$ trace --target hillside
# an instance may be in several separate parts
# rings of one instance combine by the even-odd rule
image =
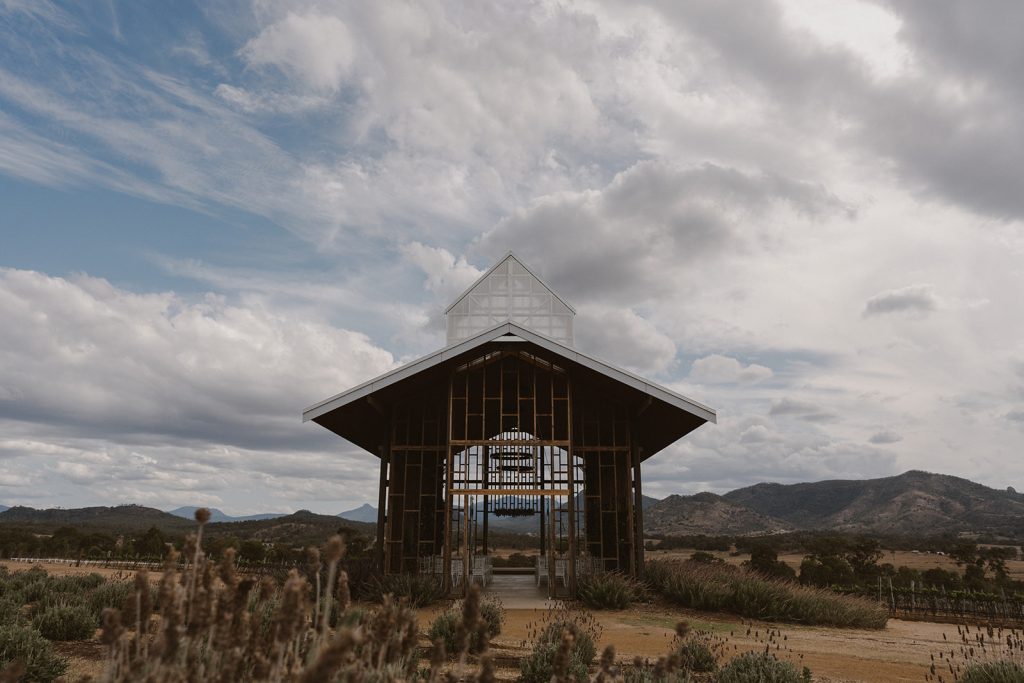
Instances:
[[[644,520],[645,532],[649,534],[678,535],[764,535],[792,530],[792,525],[725,500],[722,496],[705,492],[690,496],[672,495],[645,509]]]
[[[962,532],[988,532],[1024,538],[1024,496],[1011,490],[997,490],[962,478],[919,471],[909,471],[897,476],[866,480],[838,480],[786,485],[763,483],[729,492],[723,496],[726,501],[783,521],[801,529],[826,529],[849,532],[869,532],[913,535]]]
[[[67,509],[59,508],[40,510],[22,506],[12,507],[0,513],[0,524],[5,524],[36,528],[43,533],[64,526],[114,533],[142,531],[155,527],[166,533],[180,534],[193,529],[195,523],[156,509],[137,505],[122,505],[111,507],[105,506]]]
[[[271,519],[285,516],[285,513],[266,513],[244,516],[230,516],[216,508],[208,508],[211,514],[210,521],[214,523],[225,522],[235,522]],[[185,519],[194,520],[195,511],[199,508],[196,506],[184,506],[168,511],[168,514],[174,515]]]
[[[340,519],[336,516],[315,514],[305,509],[292,514],[269,519],[212,523],[206,526],[206,532],[212,537],[228,535],[270,543],[281,542],[293,545],[305,545],[322,542],[335,533],[343,531],[350,537],[360,536],[366,539],[373,538],[375,534],[375,525]]]
[[[369,504],[364,504],[357,508],[338,513],[337,517],[353,521],[368,523],[376,523],[378,515],[376,507]]]

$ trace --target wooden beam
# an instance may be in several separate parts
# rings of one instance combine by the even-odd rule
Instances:
[[[451,491],[453,495],[505,495],[528,496],[565,496],[570,494],[570,489],[545,489],[527,488],[505,489],[487,488],[469,489],[457,488]]]

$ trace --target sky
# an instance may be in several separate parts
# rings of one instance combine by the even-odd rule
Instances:
[[[161,508],[208,504],[233,514],[309,509],[330,514],[376,499],[377,459],[300,417],[305,407],[444,345],[443,309],[509,249],[576,308],[576,346],[717,409],[719,424],[706,425],[645,463],[645,494],[722,492],[758,482],[882,477],[917,468],[1024,490],[1024,41],[1024,3],[1010,1],[694,0],[375,3],[295,0],[152,3],[0,0],[0,504],[40,507],[138,503]]]

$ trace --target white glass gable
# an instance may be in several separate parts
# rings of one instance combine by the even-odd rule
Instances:
[[[574,310],[569,306],[512,255],[508,255],[483,276],[446,311],[447,340],[448,344],[469,338],[502,322],[511,321],[565,345],[572,346]]]

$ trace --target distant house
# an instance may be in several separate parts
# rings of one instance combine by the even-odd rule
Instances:
[[[509,252],[446,310],[447,345],[442,349],[314,405],[303,413],[304,421],[312,420],[380,458],[377,544],[381,569],[387,573],[438,572],[449,589],[460,590],[474,579],[488,580],[489,522],[495,516],[536,518],[538,583],[547,583],[549,593],[575,595],[576,577],[585,572],[616,570],[639,576],[643,568],[642,462],[707,422],[716,422],[715,410],[574,349],[574,309]]]

